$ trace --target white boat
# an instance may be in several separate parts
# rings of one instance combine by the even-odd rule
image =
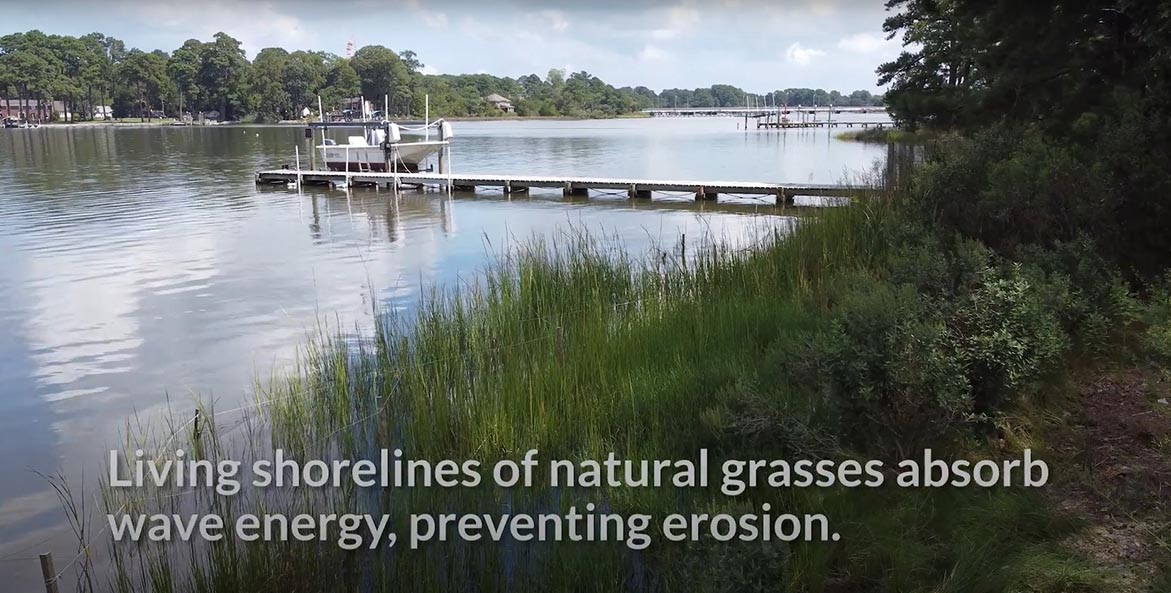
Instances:
[[[323,142],[317,148],[327,169],[332,171],[375,172],[420,172],[429,156],[438,154],[452,136],[451,125],[441,119],[422,126],[413,127],[386,121],[362,121],[338,123],[311,123],[311,127],[322,128]],[[361,134],[347,136],[347,143],[341,144],[324,137],[324,130],[330,128],[352,130],[362,130]],[[437,140],[429,140],[432,135]]]
[[[30,122],[25,120],[12,117],[6,117],[3,121],[3,127],[7,128],[30,129],[39,128],[41,124],[34,122]]]

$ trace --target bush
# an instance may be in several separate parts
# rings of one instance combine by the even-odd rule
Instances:
[[[800,375],[802,368],[813,369],[803,377],[816,384],[844,442],[867,452],[903,455],[926,446],[942,447],[965,423],[1006,409],[1056,369],[1068,346],[1067,336],[1045,298],[1046,293],[1025,278],[1016,264],[998,272],[989,253],[978,243],[960,240],[953,250],[932,252],[927,244],[907,249],[894,257],[890,282],[859,275],[848,277],[849,287],[833,312],[832,328],[815,338],[803,358],[790,366]],[[924,263],[918,276],[910,274],[913,262]]]
[[[1128,288],[1117,266],[1107,261],[1095,243],[1086,236],[1070,242],[1060,242],[1051,249],[1029,248],[1022,253],[1023,273],[1041,292],[1045,308],[1052,311],[1071,340],[1073,350],[1078,354],[1096,356],[1104,354],[1123,344],[1138,311],[1137,302]]]
[[[1143,345],[1148,352],[1156,357],[1162,363],[1171,365],[1171,274],[1167,274],[1162,283],[1153,288],[1143,316],[1147,327],[1143,335]]]
[[[936,441],[956,427],[971,410],[971,401],[961,362],[950,347],[946,326],[909,285],[898,286],[860,277],[840,305],[831,330],[815,342],[811,354],[820,364],[820,381],[830,406],[836,413],[840,433],[847,442],[865,451],[895,453],[900,457],[908,452]]]
[[[915,200],[925,221],[946,233],[956,233],[982,241],[997,252],[1013,257],[1021,246],[1034,245],[1048,248],[1086,236],[1102,248],[1107,261],[1117,264],[1127,275],[1146,279],[1159,274],[1171,264],[1171,162],[1165,124],[1151,119],[1136,102],[1121,100],[1118,108],[1107,114],[1085,113],[1075,121],[1066,136],[1048,135],[1036,126],[995,125],[967,136],[944,135],[927,150],[927,163],[915,177]]]
[[[995,276],[990,269],[988,278],[969,296],[957,302],[949,323],[952,341],[972,390],[974,409],[981,413],[993,413],[1002,408],[1009,398],[1031,388],[1032,384],[1057,368],[1057,364],[1068,348],[1068,340],[1037,290],[1021,275],[1019,266],[1013,265],[1005,276]]]
[[[908,284],[918,293],[936,300],[948,300],[970,292],[983,281],[986,272],[993,262],[994,254],[978,241],[956,238],[955,243],[948,248],[935,236],[926,236],[918,240],[905,239],[897,242],[901,247],[895,251],[888,265],[890,281],[896,284]]]
[[[925,214],[945,233],[955,233],[981,241],[998,252],[1012,255],[1019,246],[1028,244],[1051,245],[1057,241],[1070,240],[1083,230],[1092,232],[1104,222],[1099,204],[1108,190],[1105,182],[1075,157],[1071,149],[1050,143],[1035,128],[1013,129],[998,126],[969,137],[950,136],[938,143],[920,174],[916,196]]]

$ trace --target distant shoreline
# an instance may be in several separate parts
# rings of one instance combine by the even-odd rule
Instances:
[[[441,118],[448,121],[459,122],[492,121],[576,121],[626,119],[651,119],[649,115],[639,114],[628,114],[612,117],[597,118],[591,117],[557,116],[458,116]],[[86,127],[204,127],[204,124],[192,124],[188,126],[171,126],[176,120],[170,119],[147,121],[113,121],[49,122],[41,124],[41,127],[63,128]],[[264,123],[250,122],[230,122],[212,125],[206,127],[214,127],[222,125],[239,126],[260,126],[273,127],[280,126],[284,127],[305,126],[307,122],[297,120]]]

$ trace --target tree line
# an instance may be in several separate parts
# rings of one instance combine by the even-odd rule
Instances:
[[[1009,253],[1029,244],[1048,246],[1087,237],[1134,274],[1161,274],[1171,263],[1171,80],[1171,11],[1166,3],[1131,0],[1087,0],[1062,4],[1060,11],[1048,5],[990,3],[979,0],[887,0],[892,13],[883,26],[887,34],[901,36],[906,48],[900,57],[878,68],[879,84],[891,84],[886,98],[893,117],[906,126],[951,132],[957,139],[940,148],[939,169],[955,176],[945,184],[953,190],[965,188],[971,198],[937,204],[937,221]]]
[[[298,118],[305,107],[315,112],[319,95],[327,111],[340,110],[344,98],[362,96],[394,116],[422,116],[429,98],[431,113],[442,117],[499,115],[499,111],[483,97],[495,93],[509,98],[520,116],[612,117],[654,107],[724,107],[754,104],[801,105],[881,105],[882,97],[863,90],[850,93],[800,88],[753,95],[729,84],[693,89],[669,89],[658,93],[644,86],[617,88],[584,71],[569,73],[553,68],[543,78],[535,74],[512,78],[484,74],[428,75],[413,50],[397,52],[379,45],[363,46],[350,59],[326,52],[264,48],[249,62],[239,41],[221,32],[208,41],[189,39],[171,53],[128,48],[123,41],[97,32],[79,37],[46,34],[37,30],[0,36],[0,96],[43,104],[61,100],[76,119],[90,119],[98,106],[111,106],[114,117],[148,117],[160,113],[172,116],[184,113],[217,112],[221,118],[269,121]]]

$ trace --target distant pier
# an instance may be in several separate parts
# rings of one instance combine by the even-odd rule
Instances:
[[[518,175],[413,173],[305,170],[284,169],[257,171],[256,180],[257,184],[324,184],[346,186],[377,186],[390,188],[413,187],[421,188],[429,186],[457,191],[474,191],[478,188],[495,188],[506,194],[527,192],[531,188],[561,189],[565,196],[588,196],[591,190],[625,192],[630,199],[651,199],[654,192],[688,193],[698,201],[716,201],[720,195],[773,196],[776,206],[792,206],[794,196],[846,197],[858,193],[874,193],[874,189],[841,185],[811,184],[783,184],[736,181],[697,181],[586,177],[562,177]]]
[[[822,107],[701,107],[659,108],[643,109],[642,113],[655,117],[760,117],[780,111],[809,114],[883,114],[888,113],[884,107],[834,107],[824,106]]]
[[[779,121],[766,119],[758,119],[756,123],[756,128],[779,129],[802,128],[830,128],[845,127],[852,128],[857,127],[864,128],[868,128],[872,127],[877,128],[891,127],[895,124],[891,121],[881,122],[853,121],[831,121],[827,120],[815,121],[787,121],[783,120]]]

